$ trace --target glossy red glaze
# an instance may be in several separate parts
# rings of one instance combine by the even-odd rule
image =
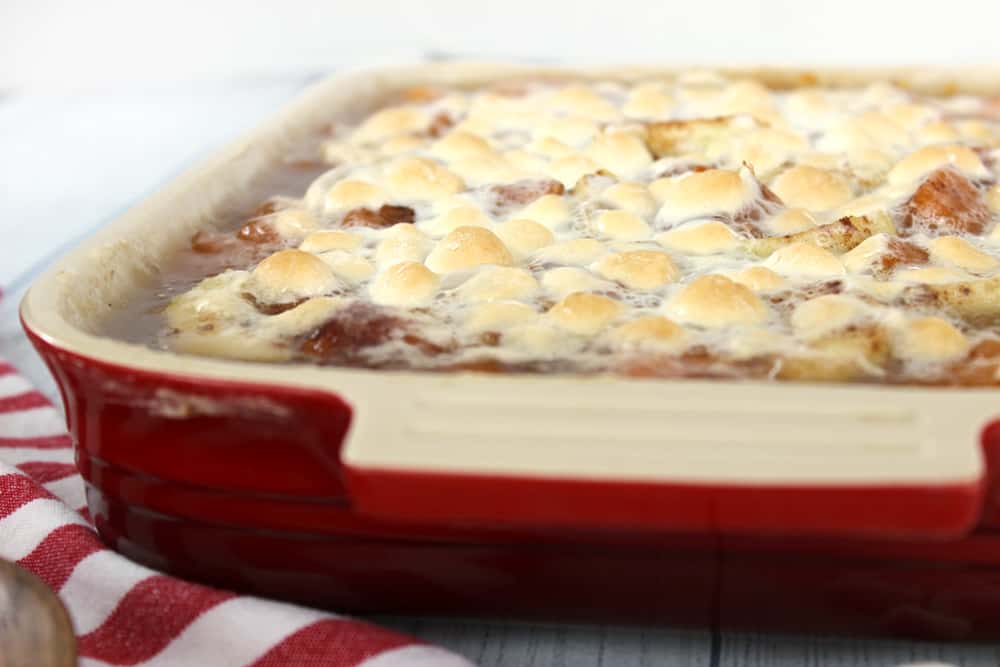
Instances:
[[[947,541],[929,540],[925,527],[969,525],[975,518],[938,499],[930,489],[907,489],[908,510],[892,500],[898,488],[867,489],[857,497],[812,488],[746,489],[634,485],[620,490],[622,505],[611,515],[600,504],[610,491],[592,482],[448,477],[384,472],[346,475],[337,457],[352,413],[346,401],[324,392],[144,371],[81,356],[55,347],[29,330],[29,334],[53,373],[62,391],[92,514],[103,537],[117,549],[142,562],[184,576],[252,592],[353,611],[499,615],[568,620],[611,620],[766,629],[875,633],[942,638],[1000,637],[1000,536],[986,529],[1000,525],[1000,492],[991,483],[979,533]],[[832,532],[867,532],[867,539],[732,534],[740,526],[800,528],[820,516]],[[506,506],[531,514],[532,525],[476,521],[484,510],[494,514]],[[991,471],[1000,460],[1000,424],[986,427],[982,439]],[[649,504],[672,503],[674,524],[641,520]],[[580,528],[548,528],[573,513]],[[622,507],[640,518],[628,525],[619,521]],[[368,510],[384,510],[381,518],[357,511],[359,496]],[[888,525],[900,530],[894,535],[873,532]]]
[[[363,512],[400,519],[476,522],[486,520],[513,525],[526,523],[564,525],[583,520],[595,527],[615,526],[638,530],[706,531],[717,534],[749,533],[768,535],[833,535],[857,537],[944,539],[960,537],[973,528],[978,520],[984,491],[980,483],[966,485],[853,487],[821,486],[731,486],[640,483],[622,484],[590,480],[525,478],[450,474],[423,474],[402,470],[355,470],[345,466],[345,477],[350,495]]]
[[[345,497],[337,455],[350,421],[351,409],[343,400],[326,392],[225,381],[173,374],[152,373],[139,369],[97,361],[52,347],[28,332],[59,385],[66,408],[68,426],[81,455],[93,456],[131,471],[173,483],[199,486],[210,489],[341,500]]]
[[[325,535],[255,530],[175,518],[120,503],[91,486],[87,493],[102,536],[131,558],[188,578],[343,611],[498,616],[569,621],[649,623],[734,629],[887,635],[932,639],[982,639],[1000,636],[995,620],[1000,612],[1000,535],[983,535],[944,545],[753,538],[734,539],[660,535],[641,544],[608,544],[600,534],[540,537],[533,541],[448,541],[414,538],[380,538],[349,531]]]
[[[995,528],[1000,528],[1000,419],[990,423],[984,427],[981,436],[981,440],[987,473],[984,481],[985,495],[982,505],[980,525]]]

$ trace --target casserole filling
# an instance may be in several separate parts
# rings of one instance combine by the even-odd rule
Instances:
[[[655,377],[714,377],[984,385],[997,384],[1000,361],[1000,99],[969,96],[925,97],[882,83],[858,89],[800,88],[773,91],[756,82],[693,71],[675,79],[637,83],[526,82],[472,91],[415,89],[354,125],[339,124],[317,143],[318,164],[304,167],[309,187],[267,198],[237,225],[198,232],[168,280],[155,344],[179,352],[260,361],[292,361],[374,368],[516,372],[606,372]]]

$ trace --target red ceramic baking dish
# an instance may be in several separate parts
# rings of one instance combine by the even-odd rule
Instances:
[[[177,355],[103,337],[102,323],[155,281],[161,263],[186,242],[214,210],[276,161],[289,146],[333,119],[358,116],[401,88],[429,84],[472,86],[514,76],[562,75],[633,78],[660,70],[539,70],[490,65],[443,64],[340,75],[315,86],[262,128],[181,177],[98,233],[40,278],[21,305],[23,325],[59,384],[93,516],[105,541],[136,560],[189,577],[253,592],[351,610],[635,621],[967,638],[1000,634],[1000,488],[994,476],[1000,455],[1000,399],[993,390],[525,375],[442,374],[254,364]],[[1000,91],[1000,71],[745,71],[766,81],[850,84],[886,78],[923,90]]]

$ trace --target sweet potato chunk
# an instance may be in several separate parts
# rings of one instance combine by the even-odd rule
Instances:
[[[964,386],[995,386],[1000,385],[1000,340],[990,338],[981,341],[972,348],[966,358],[960,360],[945,370],[937,380],[936,384]]]
[[[831,251],[836,254],[841,254],[850,250],[872,235],[880,233],[895,234],[895,227],[887,214],[872,214],[865,216],[851,216],[798,233],[782,236],[765,238],[751,242],[750,249],[752,253],[760,257],[766,257],[779,248],[798,242],[811,244]]]
[[[706,147],[710,144],[742,132],[744,128],[740,126],[740,122],[747,123],[747,119],[736,116],[720,116],[718,117],[654,122],[646,124],[646,143],[651,153],[657,158],[670,156],[705,152]]]
[[[960,233],[981,234],[991,216],[983,197],[975,185],[959,172],[949,168],[934,171],[918,188],[904,208],[900,227],[903,234],[923,232],[930,235],[942,235]]]
[[[406,327],[406,323],[402,318],[371,306],[355,304],[340,312],[331,320],[303,338],[300,344],[300,349],[305,355],[325,360],[349,361],[357,359],[365,348],[380,345],[395,337],[401,337]]]
[[[250,220],[239,229],[237,233],[237,238],[244,241],[257,244],[264,244],[278,242],[278,236],[275,230],[266,222],[256,218]]]
[[[426,356],[435,356],[443,353],[446,349],[413,333],[413,322],[387,309],[357,302],[336,313],[332,319],[300,339],[298,343],[299,352],[304,356],[325,363],[352,365],[371,365],[365,357],[366,350],[397,339],[408,345],[416,347]],[[389,359],[383,364],[390,367],[394,361]]]
[[[852,327],[829,334],[811,344],[812,354],[792,356],[785,358],[778,373],[778,378],[790,380],[825,381],[853,381],[879,374],[889,361],[891,354],[890,342],[886,331],[877,326]]]
[[[1000,323],[1000,276],[986,279],[938,284],[913,285],[902,292],[902,300],[905,305],[922,306],[942,309],[976,326],[991,326]]]
[[[399,223],[412,223],[415,219],[415,211],[411,207],[384,204],[377,211],[366,208],[358,208],[348,211],[342,222],[343,227],[365,227],[380,228],[389,227]]]
[[[873,272],[876,276],[885,278],[898,266],[912,266],[926,264],[929,260],[929,253],[923,248],[911,242],[898,238],[889,238],[886,251],[878,258]]]
[[[427,131],[428,135],[433,138],[439,138],[449,131],[455,125],[455,120],[446,112],[440,112],[433,117]]]
[[[228,234],[221,234],[217,232],[209,232],[204,230],[200,230],[190,238],[190,247],[195,253],[202,254],[218,254],[230,248],[233,243]]]
[[[415,210],[409,207],[386,204],[380,207],[378,211],[378,215],[391,226],[400,223],[413,223],[415,219]]]
[[[554,180],[527,180],[509,184],[492,186],[490,190],[496,197],[498,206],[521,205],[526,205],[545,195],[562,195],[565,191],[563,184]]]

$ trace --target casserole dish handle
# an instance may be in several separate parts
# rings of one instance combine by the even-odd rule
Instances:
[[[353,401],[354,418],[341,452],[344,481],[358,511],[392,519],[477,524],[769,534],[797,534],[948,539],[970,532],[981,515],[986,479],[980,434],[994,412],[992,392],[943,394],[940,390],[893,391],[891,405],[879,388],[803,386],[795,392],[770,384],[494,377],[426,380],[393,380]]]

